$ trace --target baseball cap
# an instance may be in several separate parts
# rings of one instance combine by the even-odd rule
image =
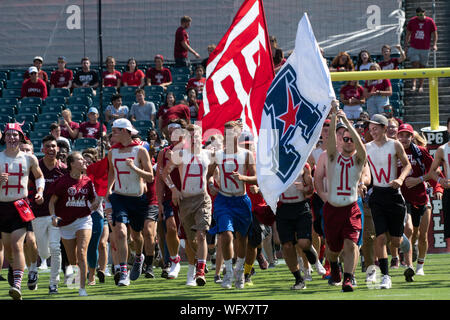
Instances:
[[[28,73],[30,73],[30,74],[34,72],[38,73],[38,69],[35,67],[33,66],[28,69]]]
[[[20,124],[16,122],[17,123],[7,123],[5,126],[4,133],[5,133],[10,130],[14,130],[19,132],[24,136],[25,136],[23,132]]]
[[[341,128],[349,129],[348,128],[343,122],[338,122],[336,126],[336,131],[337,131]]]
[[[66,61],[66,58],[64,56],[60,56],[59,55],[58,60],[61,60]]]
[[[93,107],[90,107],[88,111],[88,113],[94,113],[98,114],[98,112],[97,108]]]
[[[33,60],[33,61],[37,60],[41,60],[39,61],[43,62],[43,58],[40,56],[35,56]]]
[[[239,137],[238,142],[240,144],[250,144],[254,143],[254,135],[247,131],[243,131]]]
[[[398,129],[398,133],[403,132],[408,132],[412,134],[414,134],[414,130],[412,126],[409,124],[405,123],[401,125],[400,125]]]
[[[161,54],[157,54],[156,56],[155,54],[154,60],[158,58],[160,58],[163,62],[164,60],[164,59],[162,55]]]
[[[426,11],[421,7],[417,7],[416,9],[416,13],[422,13]]]
[[[115,120],[112,125],[112,128],[115,128],[126,129],[131,132],[132,135],[135,135],[139,133],[132,125],[130,121],[129,120],[124,118],[120,118]]]
[[[368,122],[385,126],[389,125],[388,124],[388,119],[386,117],[381,114],[374,114],[370,120]]]

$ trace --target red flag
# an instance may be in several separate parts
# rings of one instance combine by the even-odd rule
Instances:
[[[210,129],[216,129],[223,132],[225,122],[241,118],[244,124],[244,129],[248,129],[256,136],[259,131],[260,122],[267,91],[274,77],[273,63],[262,0],[245,0],[236,15],[230,27],[209,58],[206,70],[206,82],[203,93],[203,105],[199,110],[198,119],[202,121],[202,128],[206,138],[212,133],[205,132]]]

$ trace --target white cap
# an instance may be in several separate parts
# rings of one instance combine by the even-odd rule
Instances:
[[[130,121],[129,120],[124,118],[120,118],[115,120],[112,125],[112,128],[115,128],[126,129],[130,131],[132,135],[135,135],[139,133],[132,125]]]
[[[30,73],[34,72],[38,73],[38,69],[35,67],[33,66],[28,69],[28,73],[32,74]]]
[[[94,113],[98,114],[98,112],[97,108],[93,107],[90,107],[88,111],[88,113]]]
[[[40,56],[35,56],[33,60],[33,61],[37,60],[41,60],[39,61],[43,62],[43,58]]]

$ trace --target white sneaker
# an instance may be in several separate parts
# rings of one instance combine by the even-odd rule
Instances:
[[[46,259],[41,259],[41,263],[38,269],[40,270],[44,270],[48,269],[48,267]]]
[[[196,270],[194,265],[189,265],[188,268],[187,276],[187,280],[186,285],[189,286],[197,286],[197,284],[195,280],[195,272]]]
[[[416,269],[416,270],[415,274],[420,276],[424,276],[425,275],[424,273],[423,264],[417,264]]]
[[[315,267],[316,271],[319,276],[322,276],[326,274],[326,270],[318,259],[317,260],[315,264]]]
[[[309,268],[304,270],[304,276],[305,274],[304,279],[306,281],[312,281],[312,269]]]
[[[244,287],[245,282],[244,271],[245,270],[241,269],[235,271],[235,287],[238,289],[243,289]]]
[[[384,275],[382,278],[381,284],[380,285],[380,289],[390,289],[392,285],[391,281],[391,277],[388,275]]]
[[[174,263],[172,262],[168,275],[167,279],[175,279],[177,278],[180,271],[181,267],[180,263]]]
[[[232,273],[234,272],[227,272],[224,276],[224,277],[221,284],[222,288],[229,289],[232,287]]]
[[[105,276],[107,277],[111,277],[112,275],[109,267],[107,267],[104,272]]]
[[[372,284],[376,283],[377,280],[376,279],[377,273],[376,275],[376,270],[374,269],[372,270],[370,271],[372,272],[367,272],[366,277],[366,282],[368,283],[372,283]]]
[[[87,292],[86,292],[85,288],[80,288],[79,291],[79,296],[88,296]]]

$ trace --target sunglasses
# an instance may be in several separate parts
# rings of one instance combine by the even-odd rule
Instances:
[[[353,139],[350,137],[343,137],[343,141],[347,143],[349,142],[353,143]]]
[[[356,124],[353,126],[357,129],[360,128],[364,128],[364,125],[362,124]]]

